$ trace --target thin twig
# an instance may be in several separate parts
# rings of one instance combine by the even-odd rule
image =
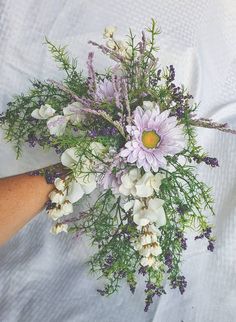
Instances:
[[[211,129],[215,129],[224,132],[234,134],[236,134],[236,130],[228,128],[228,124],[226,123],[217,123],[212,121],[212,120],[202,118],[200,119],[192,119],[190,123],[192,125],[197,127],[201,127]]]

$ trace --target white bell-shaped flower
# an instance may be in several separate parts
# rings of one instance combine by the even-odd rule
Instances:
[[[105,146],[102,144],[98,142],[92,142],[90,145],[90,149],[93,155],[96,156],[101,156],[106,150]]]
[[[64,202],[66,199],[66,194],[65,192],[53,190],[54,191],[50,192],[49,197],[52,203],[60,204],[64,203]]]
[[[163,207],[164,201],[160,199],[156,198],[148,200],[145,206],[140,200],[135,200],[134,204],[133,213],[134,222],[139,226],[145,226],[149,224],[150,223],[155,223],[157,227],[161,227],[161,226],[165,225],[166,221],[165,213]]]
[[[92,174],[91,174],[84,176],[76,177],[76,179],[69,183],[67,197],[69,201],[73,203],[76,202],[83,197],[84,194],[89,194],[93,191],[94,191],[97,185],[95,176]]]
[[[68,200],[67,200],[61,205],[61,209],[62,211],[64,216],[68,215],[72,213],[73,213],[73,207],[72,203]]]
[[[63,109],[63,113],[65,117],[66,115],[67,120],[73,125],[76,125],[85,119],[85,116],[81,108],[83,108],[83,105],[79,102],[75,102],[71,104],[70,104],[64,108]]]
[[[134,200],[131,200],[127,202],[123,205],[123,209],[127,212],[131,209],[133,208],[134,204]]]
[[[119,188],[119,192],[124,195],[126,196],[131,195],[135,196],[136,194],[136,189],[135,187],[136,183],[139,179],[141,177],[139,169],[136,168],[129,171],[129,172],[123,175],[122,174],[121,181],[122,183]]]
[[[51,219],[55,221],[62,217],[64,215],[63,211],[59,208],[54,208],[49,210],[48,211],[48,215]]]
[[[54,181],[54,184],[57,190],[62,191],[66,190],[65,189],[65,182],[64,180],[60,178],[56,178]]]
[[[143,257],[141,260],[141,265],[146,266],[152,267],[150,266],[154,265],[155,261],[155,258],[152,256],[148,256],[150,257]]]
[[[104,38],[112,38],[117,29],[117,27],[113,26],[109,26],[105,27],[103,35]]]
[[[49,131],[51,135],[60,136],[64,134],[66,127],[68,121],[66,117],[61,115],[57,115],[55,116],[50,118],[47,122],[47,126]]]
[[[56,110],[52,108],[49,104],[44,104],[46,105],[41,105],[41,107],[34,110],[31,114],[31,116],[37,119],[48,119],[48,118],[53,116],[55,114]]]
[[[78,163],[79,159],[79,157],[76,148],[70,148],[66,150],[65,150],[61,156],[61,163],[66,167],[71,169]]]
[[[150,172],[146,172],[137,182],[135,186],[136,188],[136,194],[137,196],[142,198],[147,197],[145,198],[150,197],[153,195],[154,191],[157,192],[159,191],[159,188],[161,184],[161,180],[162,180],[164,176],[162,174],[158,173],[155,175]]]
[[[66,224],[59,223],[55,224],[55,225],[51,227],[50,231],[51,233],[56,235],[57,234],[61,233],[62,232],[66,232],[67,234],[68,230],[68,225]]]

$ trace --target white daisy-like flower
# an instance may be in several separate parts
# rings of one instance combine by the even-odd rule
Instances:
[[[51,107],[51,105],[47,104],[43,105],[41,105],[41,107],[34,110],[31,114],[31,116],[37,119],[47,119],[51,117],[55,114],[56,110]]]
[[[68,230],[68,225],[66,224],[59,223],[55,224],[55,225],[51,227],[50,232],[55,235],[56,235],[62,232],[66,232],[67,234]]]

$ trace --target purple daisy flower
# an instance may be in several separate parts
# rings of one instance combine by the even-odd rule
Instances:
[[[127,131],[130,135],[130,140],[125,144],[125,148],[120,152],[120,156],[126,159],[128,163],[136,163],[138,168],[143,167],[145,171],[158,171],[159,167],[166,167],[166,161],[165,156],[170,155],[174,155],[179,152],[184,148],[184,137],[182,127],[181,125],[177,125],[177,118],[174,116],[169,117],[170,110],[166,110],[160,113],[159,106],[150,102],[146,102],[144,105],[145,110],[138,106],[133,114],[133,125],[126,126]]]

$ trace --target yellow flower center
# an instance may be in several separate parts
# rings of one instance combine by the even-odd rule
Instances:
[[[160,141],[160,136],[153,130],[149,131],[143,131],[142,136],[142,141],[143,145],[147,148],[152,149],[157,147]]]

